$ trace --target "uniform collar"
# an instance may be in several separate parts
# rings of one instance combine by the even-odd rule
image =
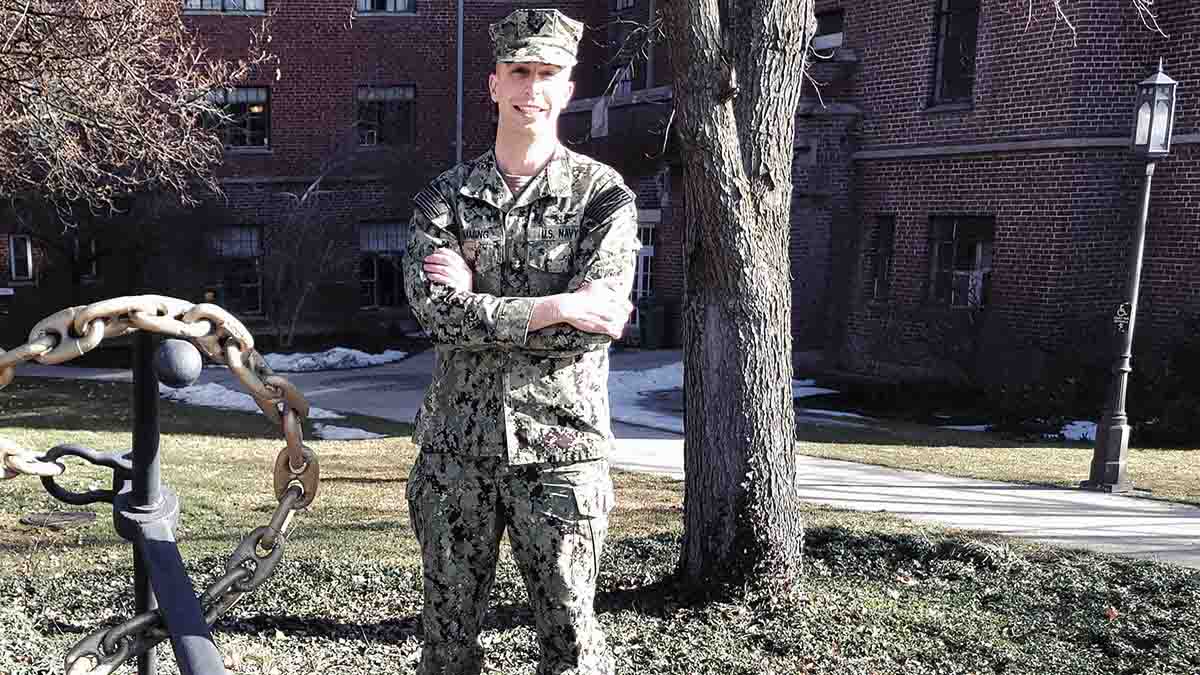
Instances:
[[[570,195],[573,178],[573,164],[572,153],[564,147],[560,145],[552,158],[532,180],[513,207],[522,206],[547,196],[566,197]],[[503,208],[504,203],[511,201],[512,196],[500,173],[493,148],[489,150],[474,162],[469,173],[459,192],[463,195],[484,201],[499,209]]]

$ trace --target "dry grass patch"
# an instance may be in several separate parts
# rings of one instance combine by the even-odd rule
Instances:
[[[1192,675],[1200,670],[1200,573],[1160,564],[1050,549],[920,525],[884,515],[805,507],[807,529],[803,600],[753,598],[682,587],[671,577],[680,546],[682,485],[671,478],[615,472],[617,503],[598,581],[596,606],[622,675],[882,675],[996,673]],[[404,438],[408,428],[393,425],[393,439],[313,442],[321,457],[323,484],[314,507],[300,515],[276,576],[219,621],[213,635],[232,675],[413,673],[420,648],[421,574],[402,491],[416,449]],[[130,547],[113,533],[107,505],[94,508],[100,518],[86,527],[58,532],[22,527],[15,522],[21,513],[63,507],[47,497],[36,480],[0,482],[0,674],[27,675],[62,672],[62,655],[90,631],[132,614]],[[164,477],[182,498],[181,550],[198,587],[218,576],[235,542],[274,510],[269,469],[282,444],[258,415],[164,406]],[[128,445],[128,429],[115,422],[125,386],[98,386],[89,402],[63,406],[61,415],[37,414],[37,387],[28,387],[17,406],[9,392],[0,392],[0,432],[37,449],[72,440],[115,451]],[[520,576],[510,555],[502,555],[485,625],[486,671],[497,675],[533,675],[537,637]],[[80,487],[108,476],[73,461],[69,473]],[[362,418],[348,423],[387,433],[386,423]],[[176,673],[169,650],[162,651],[161,673]],[[28,415],[15,425],[6,414],[21,406]],[[47,394],[62,393],[50,382]]]

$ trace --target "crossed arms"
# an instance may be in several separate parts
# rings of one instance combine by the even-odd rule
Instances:
[[[636,209],[631,192],[618,182],[599,190],[584,209],[582,238],[578,245],[578,261],[566,292],[535,298],[504,297],[474,292],[474,272],[458,252],[460,242],[453,230],[452,217],[446,199],[432,187],[417,196],[410,239],[403,261],[406,291],[418,321],[438,343],[465,349],[495,348],[519,350],[553,356],[569,356],[605,347],[615,338],[619,338],[632,308],[628,298],[632,287],[638,242]]]

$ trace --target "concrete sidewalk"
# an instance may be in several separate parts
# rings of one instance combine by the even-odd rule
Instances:
[[[861,511],[884,511],[911,519],[965,529],[988,531],[1062,546],[1082,548],[1166,561],[1200,569],[1200,508],[1145,499],[1065,489],[1019,485],[960,478],[801,456],[798,460],[800,492],[805,501]],[[430,378],[434,361],[432,352],[426,352],[397,363],[357,370],[288,374],[315,406],[411,423]],[[677,433],[616,422],[613,429],[618,441],[611,460],[617,468],[683,477],[683,438]],[[105,380],[129,380],[129,371],[49,367],[25,364],[17,369],[17,376],[72,377]],[[648,370],[680,360],[679,351],[642,352],[614,351],[612,370]],[[218,382],[240,390],[227,369],[206,368],[200,382]],[[613,409],[614,419],[640,419],[633,411]],[[676,415],[678,405],[660,408]]]

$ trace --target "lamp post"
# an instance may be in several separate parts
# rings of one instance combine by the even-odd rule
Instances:
[[[1125,409],[1128,375],[1131,371],[1132,348],[1152,179],[1156,161],[1169,155],[1174,120],[1177,82],[1163,73],[1161,58],[1158,72],[1139,84],[1137,90],[1132,151],[1146,161],[1140,212],[1129,257],[1128,274],[1123,302],[1116,308],[1113,319],[1120,350],[1114,362],[1106,406],[1097,431],[1096,442],[1088,480],[1082,484],[1086,488],[1111,492],[1124,492],[1133,488],[1126,469],[1130,429]]]

